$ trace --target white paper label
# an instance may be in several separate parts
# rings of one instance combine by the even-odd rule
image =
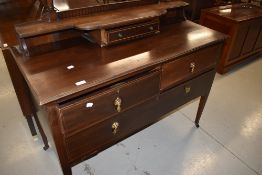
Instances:
[[[69,70],[74,68],[74,65],[69,65],[71,66],[67,66],[68,71]]]
[[[93,103],[89,103],[91,102],[87,103],[86,104],[86,108],[92,108],[93,107]]]
[[[86,84],[86,81],[84,80],[78,82],[76,82],[75,85],[78,86],[85,84]]]

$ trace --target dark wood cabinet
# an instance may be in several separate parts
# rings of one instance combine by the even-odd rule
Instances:
[[[184,21],[164,27],[159,34],[123,44],[102,48],[98,45],[89,43],[84,39],[79,45],[42,55],[32,56],[26,60],[17,48],[9,48],[28,83],[31,91],[35,97],[37,103],[47,111],[48,116],[40,119],[41,123],[49,123],[48,128],[43,124],[45,133],[52,133],[52,136],[48,136],[48,140],[54,140],[54,146],[57,150],[64,174],[71,175],[70,167],[82,161],[95,155],[103,150],[163,118],[165,114],[197,97],[202,97],[196,120],[197,127],[215,75],[215,69],[217,61],[220,57],[225,36],[209,29],[213,36],[204,39],[196,38],[188,38],[188,34],[195,31],[200,32],[208,31],[206,28],[188,21]],[[83,81],[87,82],[79,86],[74,83]],[[68,70],[67,65],[74,65],[73,69]]]
[[[219,6],[224,5],[228,5],[236,3],[241,3],[241,0],[184,0],[189,3],[189,5],[186,9],[186,12],[188,19],[193,20],[195,21],[200,19],[202,9],[204,9]]]
[[[26,111],[25,115],[34,116],[47,150],[50,143],[57,153],[64,175],[72,175],[71,167],[84,160],[96,155],[103,150],[155,123],[160,120],[168,113],[180,106],[196,98],[200,97],[198,112],[194,123],[199,128],[199,121],[210,91],[214,79],[216,66],[220,58],[224,42],[226,38],[224,34],[211,30],[189,21],[185,20],[183,10],[187,4],[179,1],[154,3],[156,2],[144,0],[140,2],[145,6],[133,5],[129,7],[108,11],[111,7],[116,9],[115,5],[107,7],[105,11],[90,15],[86,15],[94,8],[76,9],[57,13],[51,12],[49,19],[20,24],[15,26],[19,44],[4,48],[4,54],[18,97],[21,102],[21,108]],[[44,111],[45,116],[37,117],[37,109]],[[201,35],[205,32],[209,35]],[[103,10],[99,6],[98,10]],[[29,126],[34,128],[34,124]]]
[[[228,71],[232,67],[237,64],[245,60],[251,56],[258,53],[262,50],[261,40],[262,26],[262,8],[251,4],[237,4],[230,6],[225,6],[203,10],[200,23],[205,26],[224,33],[230,36],[227,41],[223,52],[223,56],[218,66],[218,72],[222,74]]]

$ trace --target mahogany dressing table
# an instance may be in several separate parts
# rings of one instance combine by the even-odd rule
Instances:
[[[220,58],[223,45],[226,36],[220,33],[186,20],[184,16],[184,7],[188,4],[180,1],[162,2],[151,0],[142,0],[140,1],[126,1],[114,3],[107,2],[103,5],[71,9],[70,2],[65,6],[57,5],[58,1],[48,1],[49,13],[48,20],[43,20],[15,25],[17,35],[20,45],[7,48],[8,52],[5,55],[11,75],[23,81],[18,86],[14,83],[17,92],[21,88],[29,92],[18,98],[30,101],[32,116],[36,116],[46,148],[51,143],[60,161],[64,175],[72,175],[71,167],[97,154],[107,148],[162,119],[165,114],[200,96],[200,102],[195,122],[196,126],[199,127],[199,121],[210,91],[216,71],[216,64]],[[38,119],[35,109],[43,110],[46,114]]]

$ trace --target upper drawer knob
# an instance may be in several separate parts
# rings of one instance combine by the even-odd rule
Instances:
[[[191,92],[191,87],[189,86],[185,86],[185,90],[186,94],[187,94]]]
[[[153,26],[151,26],[150,25],[149,30],[153,31],[151,30],[154,30]]]
[[[190,65],[190,71],[192,74],[195,70],[196,65],[195,62],[191,62]]]
[[[116,105],[116,110],[119,112],[121,112],[122,99],[119,97],[117,97],[114,102],[115,107]]]
[[[118,37],[121,38],[123,37],[123,34],[119,33],[118,32]]]

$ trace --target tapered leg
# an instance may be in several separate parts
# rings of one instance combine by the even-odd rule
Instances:
[[[38,117],[36,113],[34,113],[34,117],[39,131],[41,136],[44,143],[44,145],[43,149],[46,150],[50,147],[49,146],[47,138],[44,132]]]
[[[64,167],[66,166],[62,166],[62,170],[64,175],[72,175],[72,170],[70,166]]]
[[[32,135],[33,136],[37,135],[37,133],[34,125],[32,116],[28,115],[30,116],[26,116],[27,122]]]
[[[9,49],[7,48],[6,48],[2,50],[7,67],[13,84],[18,100],[19,103],[24,116],[26,117],[31,133],[33,136],[37,134],[36,131],[32,118],[32,115],[35,111],[34,105],[32,100],[28,86],[14,59]]]
[[[199,125],[199,122],[204,108],[208,97],[208,94],[204,96],[201,96],[198,109],[197,114],[195,120],[195,124],[198,129]]]

